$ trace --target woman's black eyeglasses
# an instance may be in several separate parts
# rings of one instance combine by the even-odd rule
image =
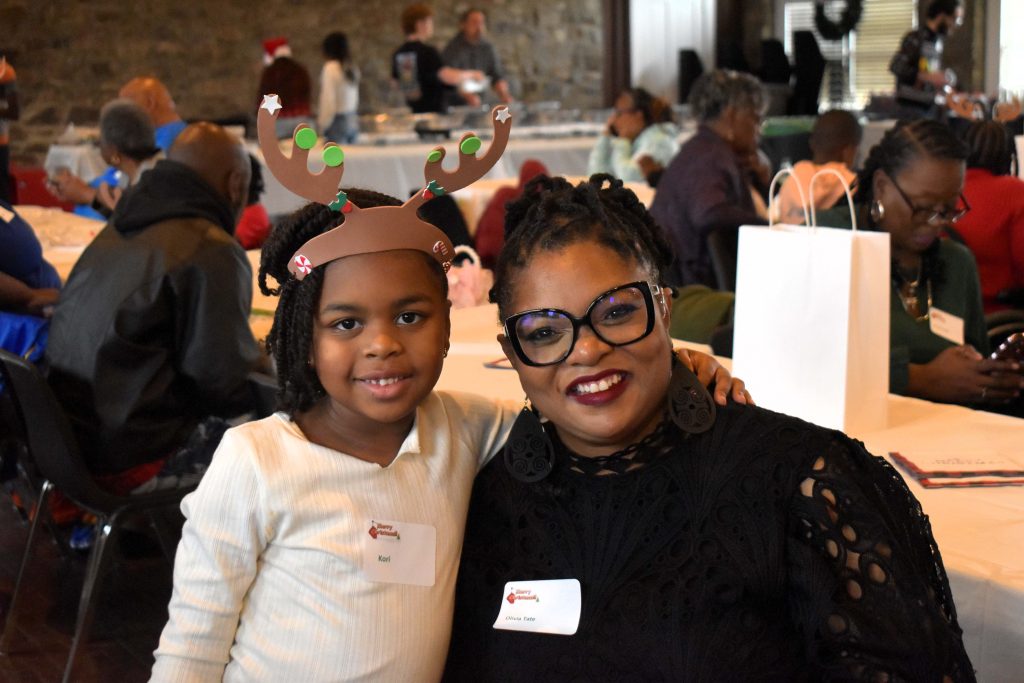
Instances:
[[[549,308],[528,310],[511,315],[503,323],[505,333],[518,357],[525,365],[544,366],[560,363],[571,354],[583,325],[590,327],[599,339],[612,346],[622,346],[634,343],[648,336],[655,326],[654,301],[656,297],[664,304],[662,289],[657,285],[644,281],[637,281],[620,286],[603,293],[593,300],[583,317],[576,317],[564,310]]]
[[[964,195],[960,192],[959,199],[961,205],[953,209],[937,210],[933,208],[917,206],[890,175],[891,182],[904,201],[912,211],[912,217],[933,226],[939,226],[947,223],[954,224],[964,217],[971,209]]]

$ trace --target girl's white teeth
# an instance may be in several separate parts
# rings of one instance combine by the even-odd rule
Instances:
[[[589,394],[606,391],[613,386],[619,383],[623,378],[621,374],[614,374],[596,382],[576,385],[573,390],[575,394]]]
[[[390,378],[373,379],[363,380],[368,383],[383,386],[391,385],[401,380],[397,377],[392,377]]]

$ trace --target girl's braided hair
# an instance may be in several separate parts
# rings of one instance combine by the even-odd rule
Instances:
[[[592,240],[610,249],[625,259],[632,259],[651,270],[658,283],[672,260],[672,251],[662,231],[633,192],[624,187],[622,181],[605,174],[596,174],[574,187],[563,178],[552,178],[542,175],[528,183],[521,198],[508,205],[505,222],[505,243],[496,265],[494,286],[490,292],[490,302],[498,304],[499,314],[503,319],[510,314],[512,291],[516,274],[528,264],[531,256],[540,251],[556,251],[581,241]],[[601,266],[599,264],[580,264],[580,268]]]
[[[882,140],[871,149],[857,179],[856,202],[863,207],[870,207],[874,199],[874,175],[879,169],[893,179],[902,171],[915,162],[927,158],[944,160],[965,161],[969,153],[966,147],[946,125],[930,119],[917,119],[910,121],[900,121],[883,136]],[[938,257],[939,241],[937,240],[922,254],[922,281],[941,281],[940,263]],[[867,229],[878,230],[868,211]],[[900,280],[899,269],[894,267],[891,274],[894,279]]]
[[[313,327],[318,308],[326,264],[316,267],[300,282],[289,273],[288,265],[295,252],[310,239],[333,229],[343,222],[344,215],[318,203],[310,203],[290,215],[273,229],[262,249],[258,277],[258,283],[262,294],[280,296],[272,328],[266,340],[266,349],[275,361],[278,383],[278,400],[280,408],[290,414],[307,410],[326,393],[309,361],[312,354]],[[350,200],[362,209],[380,206],[400,206],[402,202],[388,195],[367,190],[353,188],[344,190]],[[447,298],[447,280],[441,266],[431,256],[424,254],[424,259],[437,274],[443,294]],[[279,284],[273,289],[268,284],[268,275]]]

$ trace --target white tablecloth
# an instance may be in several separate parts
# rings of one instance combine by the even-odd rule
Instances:
[[[103,173],[108,166],[101,156],[97,146],[90,143],[84,143],[73,145],[50,145],[44,163],[44,167],[48,174],[52,176],[61,168],[67,169],[87,183]]]
[[[981,681],[1007,682],[1024,680],[1024,487],[949,489],[924,489],[912,480],[908,485],[929,516],[949,576],[968,652]],[[917,450],[988,449],[1009,453],[1024,452],[1024,420],[948,405],[890,395],[887,428],[853,436],[864,441],[870,452],[881,455],[896,451],[911,455]],[[495,338],[499,330],[494,306],[452,311],[452,345],[437,388],[483,393],[493,397],[522,401],[524,396],[514,370],[484,368],[484,362],[503,357]]]
[[[33,229],[42,246],[44,259],[54,266],[62,281],[66,281],[72,268],[86,246],[103,227],[104,223],[64,211],[59,208],[19,205],[14,208]]]

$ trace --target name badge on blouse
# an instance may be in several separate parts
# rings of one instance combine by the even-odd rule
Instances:
[[[581,612],[581,593],[579,580],[574,579],[556,580],[515,581],[506,583],[502,594],[500,612],[492,628],[499,629],[565,635],[574,635],[578,628]]]
[[[948,340],[955,344],[960,345],[964,345],[964,322],[962,318],[932,306],[929,310],[929,323],[931,332],[936,335]]]
[[[425,586],[434,586],[435,579],[436,530],[433,526],[393,521],[369,520],[363,533],[363,546],[362,567],[364,576],[370,581]]]

